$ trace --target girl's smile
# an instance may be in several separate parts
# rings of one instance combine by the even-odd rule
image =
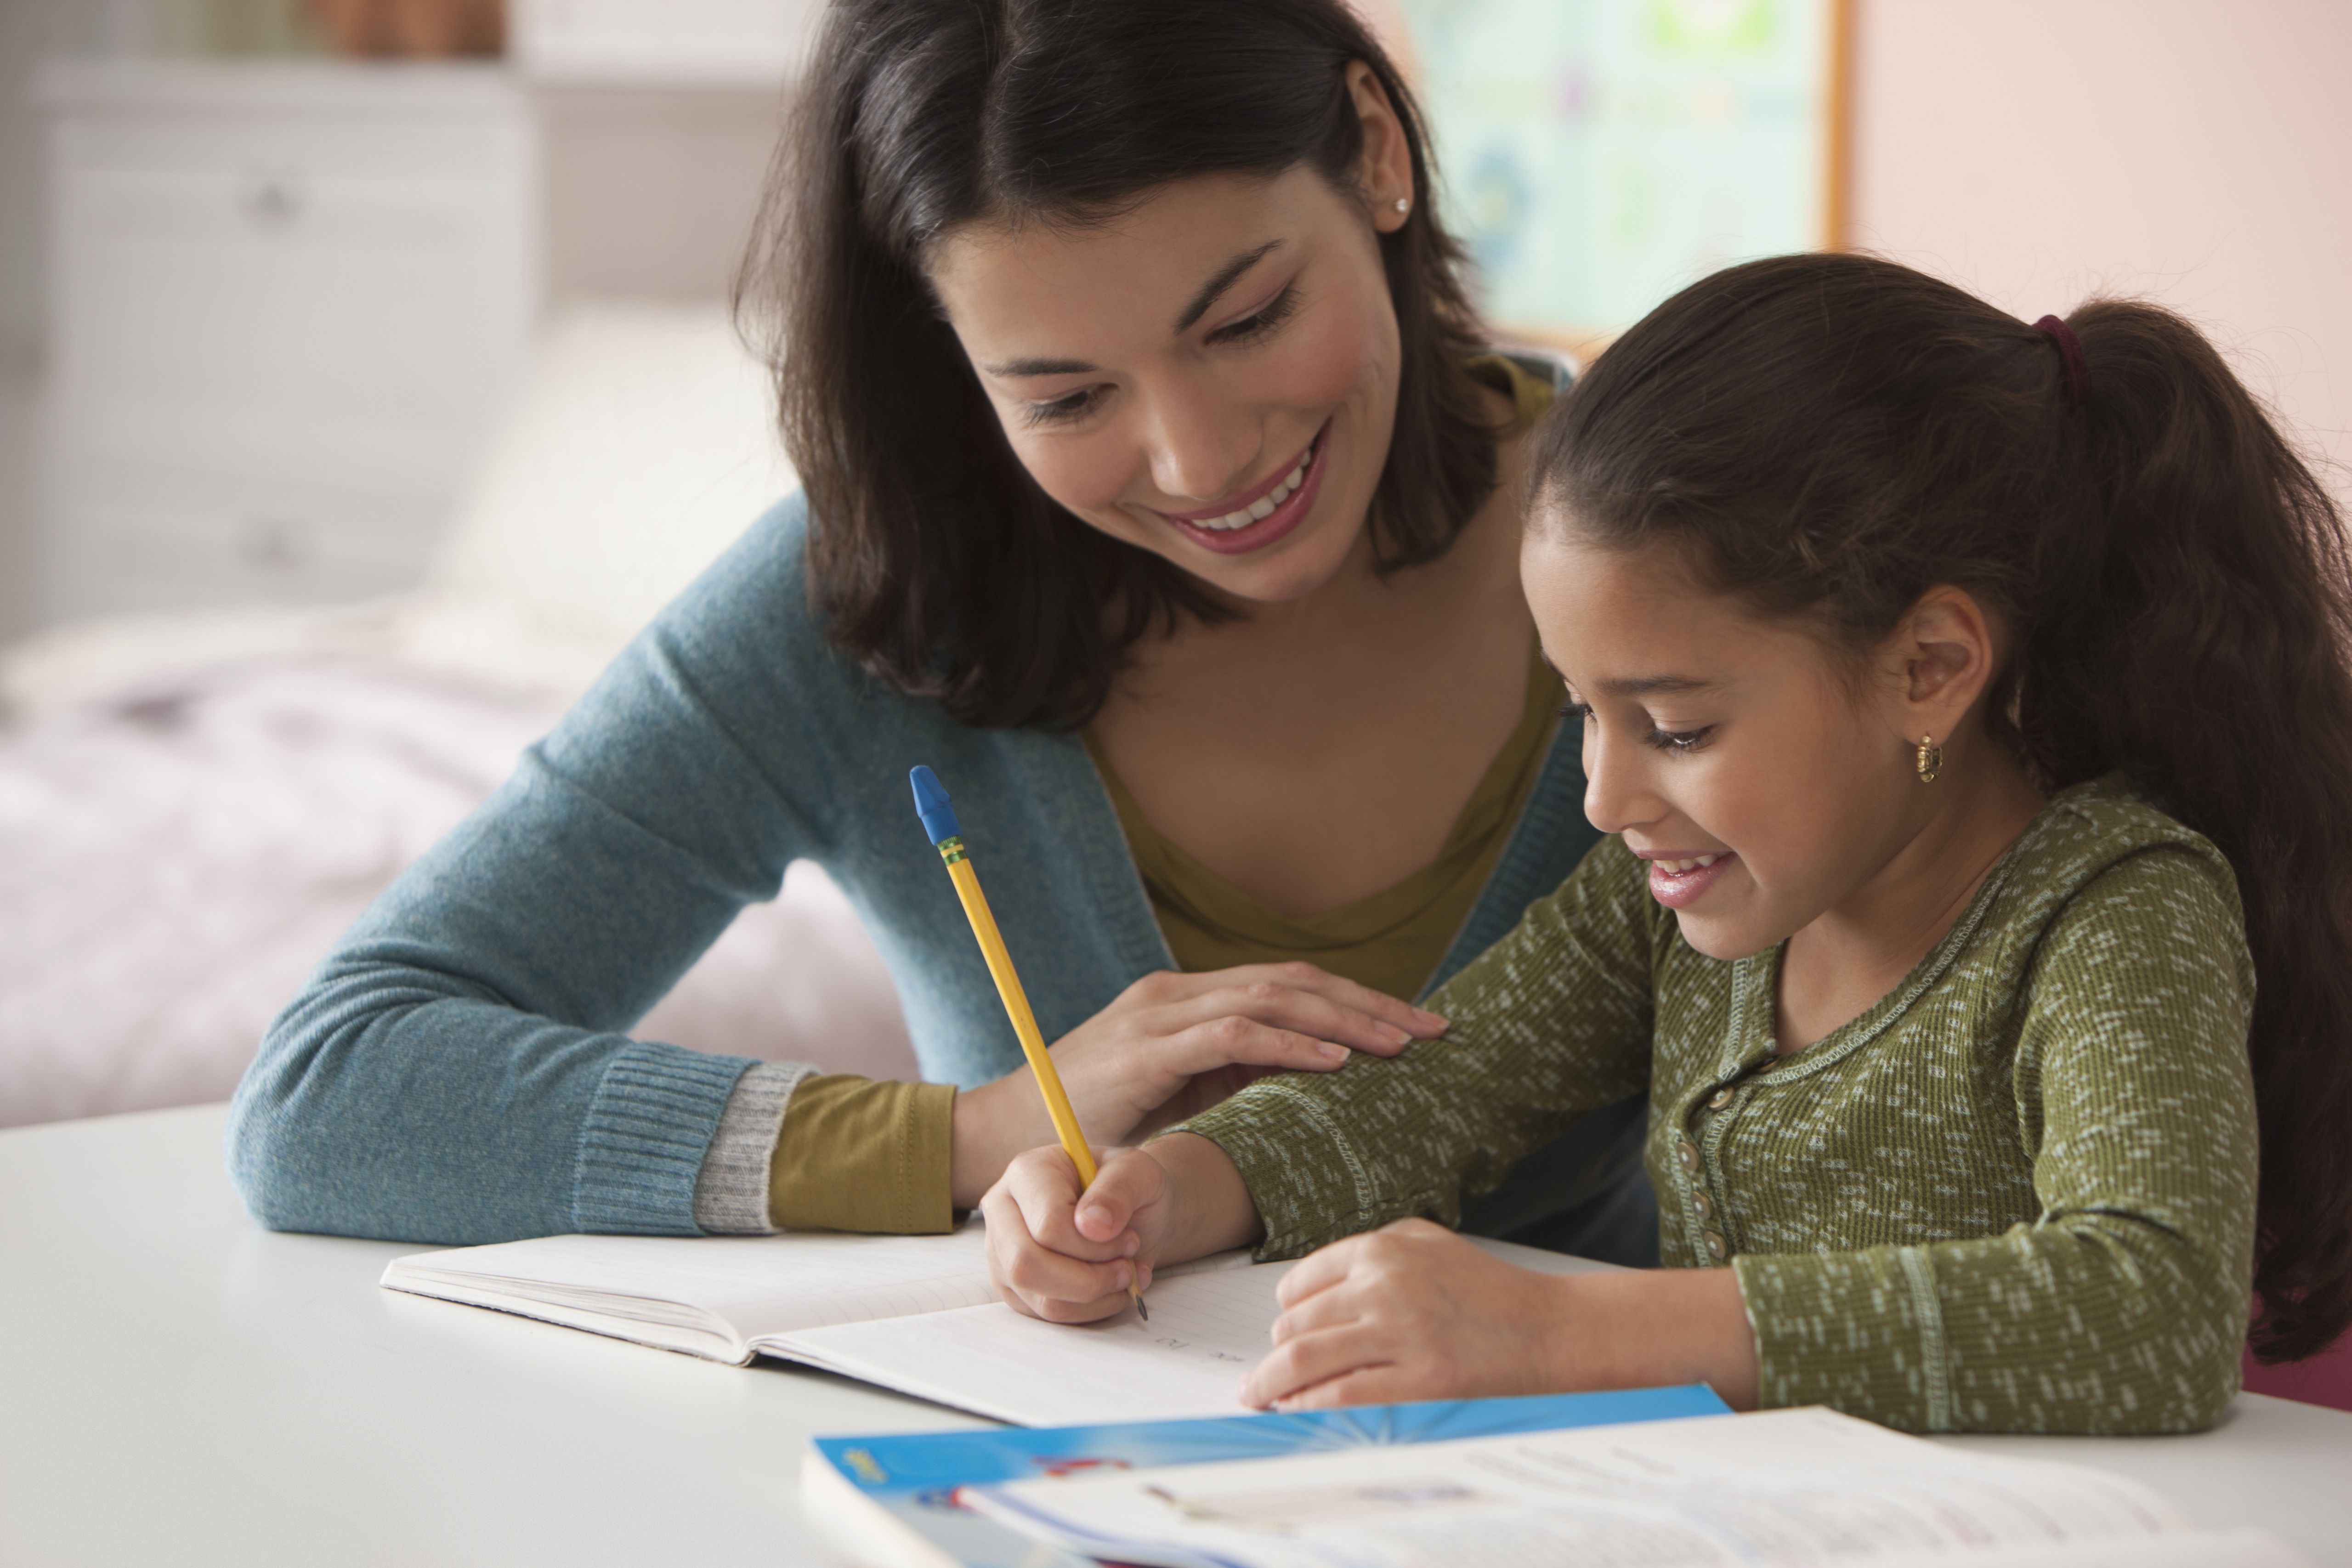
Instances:
[[[1679,911],[1696,905],[1721,877],[1734,870],[1738,856],[1727,850],[1688,854],[1673,854],[1637,848],[1628,844],[1637,857],[1648,862],[1650,893],[1663,905]]]

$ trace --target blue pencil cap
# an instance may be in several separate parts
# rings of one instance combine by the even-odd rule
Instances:
[[[934,844],[960,835],[960,828],[947,792],[932,770],[924,765],[911,768],[909,777],[918,815]]]

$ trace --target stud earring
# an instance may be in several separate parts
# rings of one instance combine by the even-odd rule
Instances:
[[[1923,735],[1916,748],[1916,767],[1918,779],[1923,784],[1935,782],[1940,770],[1943,757],[1942,748],[1933,744],[1931,736]]]
[[[1393,204],[1394,210],[1400,214],[1403,214],[1409,212],[1411,203],[1408,198],[1401,196],[1396,198]]]

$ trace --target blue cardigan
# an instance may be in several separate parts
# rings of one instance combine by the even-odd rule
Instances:
[[[772,509],[633,643],[500,789],[374,902],[268,1030],[231,1109],[228,1166],[250,1211],[270,1227],[459,1244],[577,1230],[693,1235],[696,1179],[732,1089],[751,1062],[630,1038],[628,1032],[750,903],[774,897],[792,861],[814,859],[846,891],[888,963],[925,1076],[970,1087],[1019,1066],[1019,1051],[934,850],[912,814],[907,771],[926,762],[948,783],[1046,1039],[1061,1037],[1149,971],[1174,967],[1101,781],[1075,734],[962,727],[932,705],[898,695],[826,644],[805,592],[805,506],[798,496]],[[1506,853],[1434,977],[1447,978],[1567,876],[1596,837],[1583,819],[1578,737],[1571,726],[1556,740]]]

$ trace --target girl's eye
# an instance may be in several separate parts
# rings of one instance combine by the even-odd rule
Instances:
[[[1712,736],[1714,725],[1696,729],[1677,732],[1651,728],[1642,737],[1643,744],[1672,754],[1687,754],[1703,748]],[[1581,723],[1592,718],[1595,713],[1588,703],[1570,698],[1559,711],[1562,719]]]
[[[1653,729],[1643,738],[1645,743],[1659,750],[1675,754],[1686,754],[1703,748],[1711,736],[1714,726],[1708,726],[1694,730],[1675,732]]]
[[[1101,389],[1089,387],[1048,402],[1030,402],[1024,406],[1024,422],[1034,426],[1072,421],[1083,416],[1099,402]]]
[[[1207,341],[1218,344],[1247,343],[1267,336],[1293,314],[1297,305],[1296,286],[1286,286],[1274,299],[1252,316],[1221,328],[1209,335]]]

